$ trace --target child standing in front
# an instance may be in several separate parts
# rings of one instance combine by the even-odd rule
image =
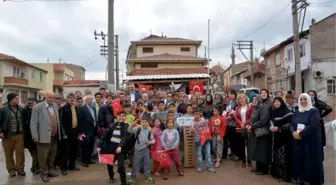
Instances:
[[[179,157],[179,144],[180,140],[178,131],[174,128],[174,120],[170,119],[168,120],[167,121],[167,129],[163,131],[161,138],[161,142],[165,150],[168,150],[168,153],[170,157],[174,162],[178,173],[180,176],[184,176],[184,172],[182,171],[181,164]],[[168,168],[165,168],[164,171],[164,177],[163,177],[166,181],[168,178]]]
[[[208,126],[208,121],[204,119],[202,119],[201,114],[202,116],[203,112],[201,108],[197,108],[194,112],[194,118],[191,131],[194,133],[195,139],[195,146],[197,155],[196,160],[197,168],[197,172],[202,172],[203,168],[203,151],[205,154],[206,167],[209,172],[211,172],[215,173],[215,172],[211,158],[211,145],[210,141],[211,139],[210,132]],[[202,132],[204,132],[203,134],[207,135],[206,136],[202,144]]]
[[[150,175],[149,162],[150,164],[150,157],[149,146],[154,144],[155,142],[154,138],[150,131],[149,130],[149,121],[150,121],[149,117],[146,116],[141,119],[141,125],[139,128],[137,119],[128,129],[128,132],[134,134],[136,139],[134,150],[133,166],[132,167],[131,179],[129,180],[129,184],[131,185],[135,183],[135,178],[141,167],[140,165],[142,165],[144,171],[145,181],[145,182],[150,184],[154,184],[155,182]]]
[[[155,119],[154,120],[154,126],[152,130],[152,135],[154,136],[155,142],[155,143],[151,149],[151,156],[153,160],[153,169],[152,174],[156,176],[160,176],[159,172],[158,172],[160,164],[160,163],[156,156],[157,152],[162,150],[164,149],[161,143],[161,141],[160,139],[162,134],[165,129],[165,126],[163,122],[158,118],[157,118]]]
[[[213,110],[213,116],[210,118],[209,123],[209,129],[212,139],[212,145],[213,151],[215,154],[215,168],[219,168],[223,150],[223,139],[225,134],[226,122],[223,116],[219,115],[221,114],[221,108],[216,106]]]
[[[121,185],[127,185],[126,178],[126,173],[124,164],[126,151],[125,148],[129,134],[126,129],[130,126],[128,124],[124,122],[125,120],[126,114],[123,110],[118,113],[118,120],[119,121],[114,124],[109,125],[109,126],[104,132],[102,136],[98,145],[97,152],[103,154],[115,154],[114,161],[118,161],[118,172],[120,177]],[[113,165],[107,165],[108,170],[109,180],[110,183],[114,183],[115,180],[114,177]]]

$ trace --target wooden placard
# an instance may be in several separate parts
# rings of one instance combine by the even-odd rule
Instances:
[[[184,149],[183,147],[184,153],[184,167],[186,168],[190,168],[195,167],[196,154],[195,151],[195,143],[194,136],[195,135],[191,134],[191,128],[189,127],[185,127],[183,128],[184,140]]]

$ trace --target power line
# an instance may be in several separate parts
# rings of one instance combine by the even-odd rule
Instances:
[[[258,31],[262,28],[264,27],[271,22],[280,15],[289,7],[291,3],[288,3],[283,9],[269,20],[260,26],[258,27],[254,30],[247,34],[246,34],[238,39],[233,39],[236,40],[240,40],[253,34]],[[220,48],[228,46],[230,44],[223,44],[225,45],[216,46],[218,47],[211,48],[211,50]],[[230,45],[231,47],[231,42]]]
[[[316,5],[321,4],[334,3],[336,0],[328,0],[330,1],[318,2],[308,3],[311,4]]]

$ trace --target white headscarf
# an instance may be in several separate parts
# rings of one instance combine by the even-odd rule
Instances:
[[[299,96],[298,101],[299,112],[304,112],[308,111],[313,108],[311,97],[306,93],[303,93]],[[302,96],[306,97],[307,101],[307,106],[305,107],[302,106],[300,100],[301,97],[304,97]]]

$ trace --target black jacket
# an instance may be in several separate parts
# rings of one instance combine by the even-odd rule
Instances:
[[[102,149],[101,152],[103,154],[115,154],[116,149],[119,147],[123,148],[122,149],[122,152],[125,153],[129,151],[126,151],[126,146],[131,134],[127,132],[127,130],[129,126],[127,123],[122,122],[122,123],[111,124],[104,132],[104,133],[100,139],[99,144],[98,142],[98,147]],[[121,127],[120,130],[121,140],[119,144],[112,143],[110,140],[114,131],[117,126],[118,125],[122,126]]]
[[[30,123],[32,111],[33,110],[28,107],[29,106],[25,106],[22,111],[24,119],[24,144],[25,148],[29,149],[33,147],[36,147],[36,144],[33,142],[30,127]]]
[[[104,106],[100,106],[98,114],[98,123],[99,127],[108,128],[109,125],[114,123],[114,116],[112,107],[109,105],[102,105]]]
[[[69,104],[65,104],[64,106],[60,108],[59,112],[60,116],[60,122],[63,129],[65,135],[68,136],[67,138],[69,138],[70,135],[76,135],[76,137],[79,133],[79,121],[78,117],[79,113],[79,110],[76,106],[75,108],[77,116],[77,127],[73,129],[72,126],[72,118],[71,105]]]
[[[9,106],[11,105],[7,105],[1,109],[0,114],[0,133],[3,133],[5,137],[5,139],[8,135],[10,125],[10,121],[9,119],[11,116],[11,111]],[[22,109],[19,105],[18,107],[18,113],[22,115],[21,116],[23,120],[21,120],[23,131],[24,129],[24,124],[25,122]]]
[[[95,109],[92,109],[95,117],[95,119],[94,120],[89,109],[85,104],[83,107],[79,108],[78,119],[78,125],[79,133],[84,133],[87,138],[92,138],[96,136],[97,132],[97,122],[96,113]]]

